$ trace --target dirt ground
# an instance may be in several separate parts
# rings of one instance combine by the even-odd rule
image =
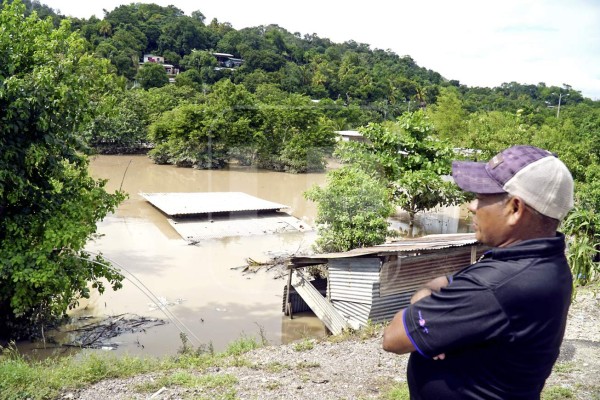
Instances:
[[[404,382],[408,355],[399,356],[384,352],[381,348],[381,332],[375,332],[374,337],[337,342],[325,340],[307,340],[287,345],[265,347],[245,354],[242,365],[205,371],[203,375],[222,376],[234,376],[237,382],[234,386],[234,397],[228,397],[220,389],[200,388],[189,388],[174,386],[163,387],[152,393],[141,393],[138,388],[144,384],[151,384],[161,378],[161,374],[142,375],[126,379],[103,381],[85,389],[62,393],[61,399],[93,400],[102,398],[121,399],[180,399],[213,398],[258,399],[378,399],[392,384]],[[580,290],[570,310],[567,329],[560,357],[546,385],[544,399],[572,399],[587,400],[600,399],[600,294],[597,290]]]

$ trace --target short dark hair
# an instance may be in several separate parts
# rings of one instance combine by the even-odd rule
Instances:
[[[531,214],[534,218],[535,222],[532,228],[540,232],[544,232],[557,231],[560,224],[559,220],[548,216],[541,213],[525,202],[521,199],[525,205],[527,209]],[[504,204],[514,197],[507,192],[503,199]]]

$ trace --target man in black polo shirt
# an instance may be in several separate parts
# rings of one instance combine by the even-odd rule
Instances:
[[[400,354],[411,352],[407,373],[411,399],[539,399],[545,382],[558,356],[565,328],[572,288],[572,277],[565,256],[565,237],[557,231],[559,223],[573,206],[573,180],[566,166],[552,153],[532,146],[514,146],[500,153],[487,163],[453,162],[453,178],[460,188],[477,196],[468,208],[473,214],[473,227],[478,241],[492,247],[478,262],[449,277],[437,277],[415,293],[410,306],[398,313],[384,331],[383,349]]]

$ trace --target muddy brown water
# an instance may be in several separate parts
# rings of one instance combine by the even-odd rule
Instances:
[[[115,292],[109,288],[101,295],[95,293],[69,314],[79,323],[63,326],[60,331],[47,332],[46,336],[60,343],[72,342],[76,335],[70,331],[89,323],[121,315],[169,320],[162,308],[171,315],[171,322],[132,333],[126,333],[105,341],[104,351],[120,354],[159,356],[175,354],[182,346],[180,332],[185,332],[193,346],[211,344],[216,351],[222,351],[232,342],[244,336],[254,337],[259,341],[263,336],[271,344],[285,343],[307,337],[321,337],[327,334],[323,325],[311,312],[296,314],[292,320],[282,314],[283,289],[287,279],[276,279],[273,271],[262,270],[254,274],[244,274],[237,268],[246,264],[247,258],[265,262],[275,256],[308,251],[316,237],[315,231],[217,238],[190,245],[169,224],[168,217],[141,197],[140,192],[240,192],[289,206],[287,212],[313,226],[316,213],[316,205],[304,199],[303,192],[314,185],[324,185],[327,174],[292,174],[238,167],[215,171],[199,170],[155,164],[144,155],[126,156],[95,156],[91,161],[90,170],[92,177],[107,179],[107,190],[111,192],[120,188],[130,196],[113,213],[97,224],[99,237],[89,242],[87,251],[102,254],[124,270],[123,288]],[[429,215],[421,221],[430,233],[450,233],[466,229],[464,220],[455,209],[442,218]],[[21,352],[41,358],[58,352],[49,344],[37,342],[19,344]],[[395,219],[392,224],[395,228],[407,228],[402,221]],[[159,299],[160,304],[153,303],[147,292]]]
[[[87,250],[101,253],[110,260],[125,268],[127,278],[133,274],[136,279],[123,280],[123,288],[117,291],[107,289],[103,295],[94,294],[91,299],[82,301],[80,307],[70,314],[74,317],[108,317],[125,314],[166,319],[165,314],[139,289],[142,285],[159,299],[175,317],[174,321],[142,332],[121,335],[111,340],[113,352],[140,355],[158,355],[175,354],[182,344],[178,327],[183,323],[193,334],[187,334],[192,345],[210,344],[218,351],[225,349],[231,342],[245,335],[259,339],[263,334],[271,344],[285,343],[304,337],[325,336],[323,324],[311,313],[304,313],[291,320],[282,313],[282,297],[286,279],[274,279],[275,273],[263,270],[253,274],[244,274],[235,268],[244,265],[248,257],[258,261],[268,261],[272,256],[308,250],[316,237],[314,232],[260,235],[206,240],[191,246],[171,227],[166,216],[140,196],[139,192],[220,192],[237,191],[289,206],[288,212],[312,225],[317,207],[304,199],[302,193],[313,185],[325,183],[325,174],[292,174],[242,168],[214,171],[198,170],[153,164],[147,156],[98,156],[92,159],[90,169],[92,176],[108,180],[107,190],[111,192],[120,188],[129,195],[116,212],[97,224],[100,237],[88,243]],[[48,352],[40,342],[20,346],[23,351],[41,354]],[[63,332],[50,332],[46,335],[62,342],[74,336]],[[69,324],[63,331],[71,329]]]

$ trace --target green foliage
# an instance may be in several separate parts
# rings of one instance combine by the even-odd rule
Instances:
[[[92,262],[81,250],[96,228],[96,222],[114,210],[123,197],[122,193],[108,194],[104,189],[105,182],[92,179],[87,173],[88,160],[84,154],[86,148],[77,135],[83,123],[89,120],[101,95],[116,86],[108,62],[96,59],[85,53],[85,42],[76,34],[70,33],[69,21],[63,21],[59,29],[54,29],[51,20],[40,21],[35,14],[25,18],[21,3],[15,2],[4,7],[0,13],[0,53],[5,61],[0,66],[0,226],[0,336],[18,337],[25,334],[28,327],[42,326],[48,320],[62,316],[79,296],[88,297],[90,286],[102,292],[107,282],[115,288],[120,287],[121,275],[113,268]]]
[[[146,63],[140,67],[137,73],[136,78],[137,83],[144,89],[157,88],[167,85],[169,81],[165,68],[161,64],[155,63]]]
[[[600,271],[600,265],[598,261],[600,234],[600,216],[596,210],[576,208],[570,212],[561,225],[561,229],[566,236],[568,245],[567,252],[567,256],[574,278],[574,284],[579,285],[585,285],[595,279]]]
[[[217,66],[217,61],[215,57],[207,51],[196,50],[189,54],[184,56],[181,65],[189,71],[197,71],[201,83],[212,84],[216,82],[219,75],[215,69]]]
[[[172,368],[176,365],[169,360],[163,361],[155,359],[142,359],[125,356],[117,358],[111,357],[102,357],[95,355],[89,355],[76,359],[72,358],[50,359],[39,362],[28,361],[18,354],[17,350],[12,347],[0,349],[0,398],[4,400],[37,399],[44,399],[57,398],[59,391],[68,388],[76,388],[105,379],[120,377],[126,377],[163,368]]]
[[[305,193],[306,198],[317,203],[318,211],[316,222],[319,226],[319,236],[315,244],[317,250],[325,252],[345,251],[353,248],[370,246],[384,242],[389,232],[387,219],[393,212],[387,189],[380,182],[361,170],[345,167],[328,173],[328,182],[325,188],[315,186]]]
[[[121,152],[132,151],[137,151],[144,148],[147,143],[147,135],[146,130],[145,115],[130,102],[135,99],[127,92],[123,92],[119,91],[105,97],[99,102],[94,119],[88,123],[82,133],[87,143],[96,149],[101,151],[104,149],[115,149]]]
[[[261,344],[253,337],[243,336],[231,343],[226,349],[225,354],[235,356],[240,356],[248,352],[261,347]]]
[[[453,151],[443,141],[430,137],[433,128],[424,112],[419,111],[411,113],[406,113],[394,123],[370,124],[360,131],[368,141],[364,142],[343,142],[338,148],[336,154],[345,162],[356,166],[379,179],[389,188],[394,203],[408,212],[410,219],[409,235],[411,235],[416,213],[438,206],[445,206],[459,204],[464,201],[464,195],[455,185],[443,180],[442,175],[450,174],[450,162],[454,155]]]
[[[173,164],[178,166],[202,168],[218,168],[225,165],[226,151],[224,147],[222,131],[211,130],[211,121],[206,119],[204,105],[186,104],[164,113],[158,120],[150,126],[150,139],[158,145],[148,154],[154,161],[160,164]]]
[[[401,177],[393,183],[394,190],[393,195],[397,205],[408,212],[410,217],[409,228],[409,234],[412,234],[415,214],[440,206],[461,205],[465,200],[465,193],[460,190],[453,182],[444,180],[437,174],[430,170],[423,169],[423,170],[405,172]]]
[[[331,122],[326,118],[322,117],[317,106],[308,97],[296,94],[288,94],[271,85],[260,85],[256,92],[256,96],[259,101],[260,115],[263,122],[260,130],[255,136],[257,147],[258,165],[272,169],[299,172],[323,171],[325,167],[325,156],[332,152],[335,141],[335,135]]]
[[[478,151],[474,155],[476,160],[486,161],[504,149],[517,144],[532,144],[532,138],[531,132],[526,124],[523,124],[519,114],[514,114],[507,112],[491,111],[493,112],[481,112],[470,115],[467,124],[466,136],[456,138],[459,140],[458,146],[466,149],[475,149]]]
[[[436,104],[430,107],[427,112],[440,138],[448,141],[463,134],[467,127],[466,121],[468,116],[466,110],[464,109],[457,89],[451,87],[441,89]]]
[[[220,81],[212,87],[211,91],[200,103],[184,103],[162,114],[149,128],[149,138],[156,146],[149,154],[156,162],[201,168],[222,168],[233,158],[243,165],[253,165],[276,170],[298,172],[321,171],[325,168],[325,156],[331,153],[335,140],[333,129],[329,120],[320,116],[318,109],[307,97],[285,93],[271,86],[264,86],[254,95],[246,90],[244,86],[234,84],[229,81]]]

